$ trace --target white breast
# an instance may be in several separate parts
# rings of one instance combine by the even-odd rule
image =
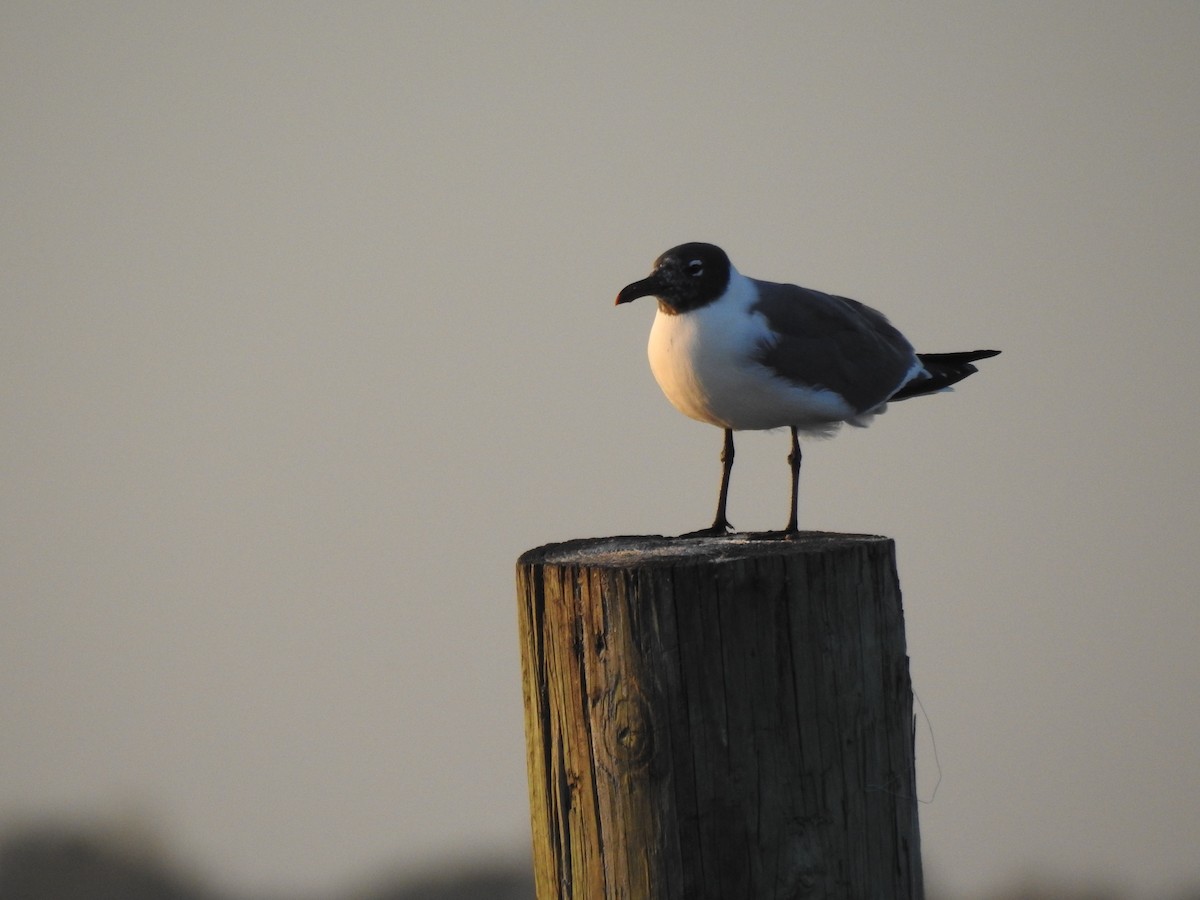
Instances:
[[[754,359],[757,351],[771,336],[764,316],[749,312],[757,297],[752,283],[734,269],[724,298],[694,311],[673,315],[658,311],[651,331],[648,348],[651,369],[664,394],[677,409],[689,417],[721,427],[742,430],[768,429],[794,425],[807,431],[828,432],[855,414],[837,394],[827,390],[802,388],[774,374]]]

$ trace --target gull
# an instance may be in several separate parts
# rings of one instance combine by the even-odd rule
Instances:
[[[977,371],[972,362],[998,355],[997,350],[917,354],[906,338],[878,311],[857,301],[790,284],[773,283],[741,275],[720,247],[695,241],[672,248],[658,258],[650,275],[621,289],[615,301],[620,305],[647,296],[657,297],[658,305],[647,348],[652,373],[668,400],[685,416],[723,428],[722,471],[717,510],[712,525],[690,535],[726,535],[732,530],[725,511],[734,454],[733,431],[791,429],[791,492],[790,515],[782,536],[798,535],[798,488],[801,457],[799,434],[829,436],[844,423],[864,427],[892,401],[941,392]]]

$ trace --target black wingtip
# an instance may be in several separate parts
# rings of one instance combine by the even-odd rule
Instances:
[[[983,359],[990,358],[998,355],[1002,352],[998,350],[977,350],[951,353],[918,354],[918,357],[925,366],[950,367],[964,365]]]
[[[927,377],[917,378],[905,385],[889,399],[896,400],[932,393],[944,390],[978,371],[972,362],[1000,355],[1000,350],[977,350],[951,353],[916,354],[928,374]]]

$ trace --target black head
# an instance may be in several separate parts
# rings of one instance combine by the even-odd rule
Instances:
[[[657,259],[651,276],[622,288],[616,299],[617,304],[626,303],[644,296],[656,296],[659,300],[659,309],[669,314],[682,313],[702,307],[719,298],[728,286],[731,270],[729,258],[721,248],[708,243],[687,243],[668,250]]]

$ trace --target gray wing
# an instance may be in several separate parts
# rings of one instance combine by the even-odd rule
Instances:
[[[820,386],[841,395],[857,412],[864,412],[885,402],[904,384],[918,359],[910,343],[881,313],[857,301],[796,286],[754,280],[760,297],[751,310],[763,314],[779,337],[775,342],[766,342],[758,349],[757,360],[780,376],[802,386]]]

